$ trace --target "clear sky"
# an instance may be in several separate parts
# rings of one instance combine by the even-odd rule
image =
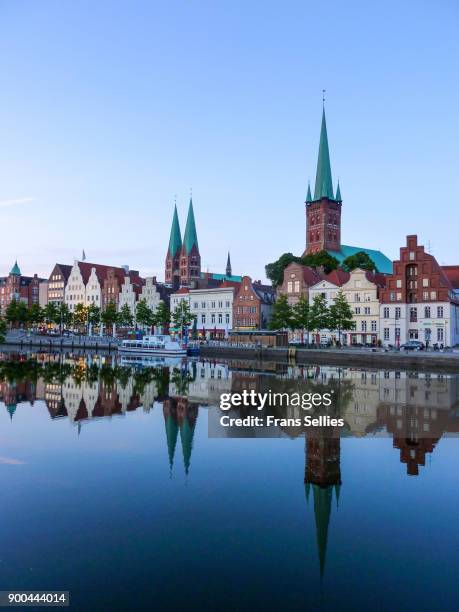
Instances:
[[[326,89],[326,108],[333,180],[339,178],[343,200],[343,243],[380,249],[393,259],[408,233],[416,233],[441,263],[459,263],[458,229],[459,57],[459,5],[453,1],[383,2],[238,1],[42,0],[0,0],[0,275],[8,272],[17,256],[23,273],[48,276],[55,261],[72,264],[84,247],[88,261],[118,265],[125,264],[162,279],[175,193],[183,232],[191,186],[203,269],[224,271],[227,248],[232,252],[233,272],[263,278],[265,265],[287,250],[301,255],[305,242],[304,202],[308,178],[314,181],[320,128],[322,88]]]

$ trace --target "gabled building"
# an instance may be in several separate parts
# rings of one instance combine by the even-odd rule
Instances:
[[[338,183],[335,193],[333,186],[325,112],[323,109],[319,146],[319,150],[314,191],[313,196],[309,184],[306,199],[306,243],[305,254],[314,253],[324,250],[338,259],[340,263],[346,258],[361,251],[366,252],[374,262],[379,272],[386,274],[392,273],[392,262],[381,251],[358,246],[351,246],[342,244],[341,222],[342,218],[342,202],[341,189]]]
[[[233,306],[233,330],[257,330],[266,329],[271,318],[272,310],[276,295],[275,288],[271,286],[265,285],[258,281],[253,282],[249,276],[243,276],[239,287],[234,297]]]
[[[39,297],[40,283],[46,279],[39,278],[37,274],[31,277],[22,275],[21,271],[16,260],[8,276],[4,277],[0,277],[0,312],[4,312],[10,303],[14,300],[26,303],[29,307],[35,304],[39,304]]]
[[[65,296],[65,288],[73,266],[56,263],[48,279],[47,292],[47,302],[49,303],[53,302],[57,304],[64,302]]]
[[[296,262],[292,262],[285,268],[284,272],[283,283],[277,289],[278,295],[286,294],[289,305],[293,305],[297,303],[301,295],[309,296],[309,288],[319,282],[325,276],[320,270],[309,267]]]
[[[425,252],[424,246],[418,244],[417,235],[408,235],[406,241],[406,246],[400,248],[400,258],[394,262],[394,273],[386,278],[386,287],[380,292],[380,322],[382,330],[382,340],[385,345],[399,346],[409,340],[418,340],[431,345],[435,343],[451,346],[459,345],[459,302],[456,290],[449,279],[448,275],[431,254]]]

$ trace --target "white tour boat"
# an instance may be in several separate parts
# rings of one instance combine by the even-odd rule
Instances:
[[[123,353],[155,355],[162,356],[185,356],[188,350],[177,341],[172,339],[167,335],[148,335],[138,340],[123,340],[121,345],[119,348],[119,352]]]

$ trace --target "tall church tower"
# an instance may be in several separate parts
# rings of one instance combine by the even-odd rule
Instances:
[[[165,264],[165,283],[174,287],[178,287],[180,280],[180,257],[182,246],[181,234],[176,205],[175,204],[173,219],[171,228],[169,244]]]
[[[341,247],[341,210],[342,202],[339,182],[334,196],[331,169],[325,113],[323,109],[317,167],[314,194],[313,198],[309,184],[308,187],[306,201],[306,247],[305,254],[314,253],[322,250],[339,251]]]
[[[183,242],[180,257],[180,285],[189,285],[200,279],[201,269],[201,259],[199,251],[194,214],[193,207],[192,198],[190,198],[188,213]]]

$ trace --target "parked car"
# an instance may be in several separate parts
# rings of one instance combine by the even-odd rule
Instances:
[[[416,340],[411,340],[401,345],[399,349],[407,351],[410,350],[418,351],[420,350],[424,350],[425,346],[423,342]]]

